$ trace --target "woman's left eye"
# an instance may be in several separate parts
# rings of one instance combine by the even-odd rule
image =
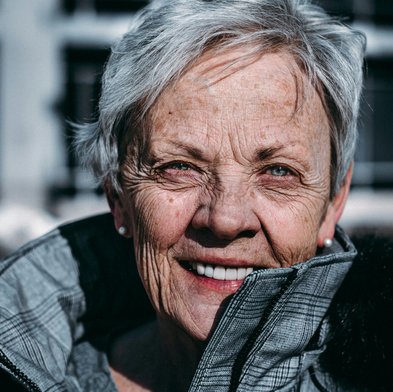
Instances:
[[[271,175],[277,177],[281,177],[289,175],[293,174],[292,173],[292,171],[288,168],[284,166],[276,165],[278,166],[272,166],[267,169],[266,172]]]

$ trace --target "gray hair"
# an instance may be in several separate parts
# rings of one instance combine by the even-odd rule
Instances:
[[[143,129],[141,125],[149,110],[165,88],[180,78],[199,57],[209,49],[226,49],[246,45],[251,46],[259,53],[285,51],[291,54],[301,67],[305,74],[320,91],[330,123],[331,135],[331,197],[339,190],[354,155],[357,136],[357,120],[362,82],[362,70],[365,41],[365,36],[329,16],[319,7],[306,0],[157,0],[135,15],[129,30],[113,48],[105,70],[99,108],[98,122],[78,127],[76,131],[76,149],[83,164],[92,169],[99,181],[108,181],[115,191],[120,191],[119,170],[127,143],[141,136],[135,135]]]

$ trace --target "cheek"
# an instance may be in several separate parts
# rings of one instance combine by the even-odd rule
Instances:
[[[285,266],[292,265],[310,258],[314,256],[317,248],[317,238],[321,220],[323,219],[324,204],[323,200],[313,199],[315,200],[300,200],[283,205],[283,204],[270,203],[268,211],[265,206],[264,215],[261,219],[264,223],[265,230],[271,244],[273,253],[280,265]]]
[[[133,228],[135,239],[148,244],[161,252],[165,252],[173,245],[174,245],[185,232],[192,218],[195,208],[197,196],[193,192],[179,193],[166,191],[155,187],[152,187],[136,193],[132,202],[132,213],[134,217],[134,226]]]

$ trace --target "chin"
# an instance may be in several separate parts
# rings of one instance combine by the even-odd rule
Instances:
[[[205,342],[210,338],[218,324],[219,321],[223,314],[232,295],[227,295],[214,305],[204,306],[200,304],[195,304],[195,297],[192,304],[189,305],[188,309],[192,309],[192,312],[188,312],[187,314],[181,314],[177,320],[179,325],[188,336],[194,340],[201,342]],[[205,299],[209,301],[209,298]]]

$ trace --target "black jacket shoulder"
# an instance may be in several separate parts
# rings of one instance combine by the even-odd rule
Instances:
[[[321,365],[343,389],[353,390],[366,392],[371,391],[393,391],[393,380],[391,371],[393,370],[393,321],[392,317],[393,303],[393,237],[385,234],[358,233],[351,237],[359,253],[336,295],[329,311],[329,316],[331,328],[331,339],[321,359]]]

